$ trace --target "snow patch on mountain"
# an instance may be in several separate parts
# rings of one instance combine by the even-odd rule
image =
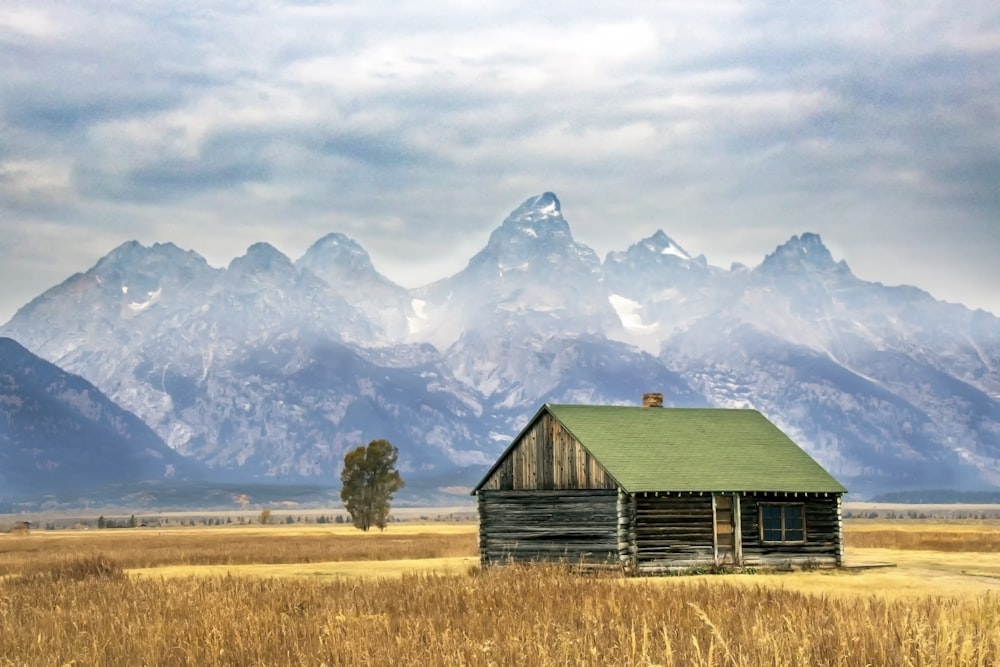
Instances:
[[[158,301],[162,294],[162,288],[158,288],[151,292],[147,292],[147,300],[140,302],[131,302],[127,304],[128,309],[133,313],[138,313],[147,309]],[[127,293],[127,288],[123,288],[124,293]]]
[[[427,311],[427,301],[420,299],[412,299],[410,303],[413,312],[413,316],[407,318],[408,328],[409,334],[417,334],[425,327],[429,319]]]
[[[672,239],[659,229],[653,236],[645,240],[642,245],[649,251],[655,254],[672,256],[689,263],[692,259],[691,255]]]
[[[658,329],[658,323],[646,324],[643,323],[641,314],[642,304],[617,294],[610,294],[608,299],[619,318],[623,327],[629,331],[640,332],[652,332]]]

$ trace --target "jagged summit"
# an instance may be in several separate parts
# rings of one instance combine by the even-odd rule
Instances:
[[[760,270],[766,273],[777,272],[800,272],[804,270],[837,271],[851,273],[845,261],[836,262],[818,234],[808,232],[798,236],[794,236],[784,244],[777,247],[773,253],[767,255],[760,266]]]
[[[661,230],[657,230],[653,235],[638,242],[629,247],[627,251],[613,251],[607,254],[605,265],[607,270],[614,271],[616,265],[628,264],[633,270],[641,266],[652,267],[673,267],[689,268],[693,263],[707,268],[707,260],[702,256],[695,258],[676,242]]]
[[[561,205],[557,196],[551,192],[544,192],[542,194],[528,198],[516,209],[511,214],[510,218],[542,217],[556,215],[561,215]]]
[[[566,336],[583,333],[592,334],[616,318],[601,285],[601,261],[590,247],[574,240],[555,194],[545,193],[526,199],[491,234],[487,245],[471,258],[465,270],[421,290],[413,330],[440,349],[446,349],[466,334],[479,330],[500,331],[531,330],[533,337]],[[424,324],[420,312],[438,320],[431,325]],[[444,317],[433,314],[435,310],[448,314]]]
[[[148,247],[135,240],[130,240],[119,245],[99,260],[93,268],[99,271],[114,267],[119,269],[151,263],[178,261],[190,261],[207,266],[207,261],[199,254],[190,250],[183,250],[172,242],[156,243]]]
[[[604,279],[608,289],[620,297],[639,300],[662,299],[666,295],[675,295],[677,290],[692,292],[699,288],[709,273],[707,261],[703,255],[695,258],[661,230],[657,230],[654,234],[632,245],[625,251],[608,252],[604,264]]]
[[[237,269],[255,271],[263,271],[292,268],[292,263],[290,259],[270,244],[265,242],[258,242],[249,246],[245,254],[241,257],[235,258],[229,265],[230,270]]]
[[[693,261],[693,257],[683,248],[661,230],[657,230],[653,235],[634,244],[626,251],[613,251],[608,254],[607,261],[612,262],[622,262],[640,255],[653,257],[657,259],[670,257],[686,261]]]
[[[353,239],[342,233],[336,232],[332,232],[323,236],[311,245],[306,254],[318,252],[329,252],[339,254],[345,253],[352,254],[358,254],[367,256],[367,252]]]
[[[268,243],[258,242],[249,246],[245,254],[232,260],[224,273],[223,282],[234,288],[234,293],[258,296],[264,292],[294,284],[299,280],[299,271],[288,257]]]
[[[145,310],[159,300],[166,286],[168,292],[175,291],[193,283],[198,284],[210,280],[216,270],[211,268],[203,257],[194,251],[184,250],[173,243],[156,243],[148,247],[134,240],[120,245],[98,262],[85,276],[96,281],[97,288],[109,295],[121,300],[121,316],[130,317]]]
[[[502,272],[510,270],[524,271],[530,266],[566,266],[565,262],[583,267],[586,273],[599,271],[600,261],[591,248],[574,240],[569,225],[562,215],[560,203],[555,194],[548,192],[527,199],[508,216],[501,225],[492,232],[486,247],[470,261],[470,265],[498,264]]]
[[[545,240],[551,238],[572,238],[568,224],[563,217],[560,203],[556,195],[551,192],[547,192],[527,199],[506,218],[500,228],[496,230],[491,238],[491,244],[497,234],[508,235],[523,235],[534,239]]]
[[[358,242],[341,233],[334,232],[324,236],[311,245],[303,256],[296,262],[297,266],[307,268],[321,276],[334,268],[351,271],[359,271],[367,273],[375,271],[370,256]]]
[[[657,230],[651,238],[645,240],[644,245],[646,249],[663,255],[675,256],[685,260],[691,260],[692,256],[678,244],[674,241],[661,230]]]
[[[147,249],[136,240],[129,240],[121,244],[113,249],[102,258],[98,263],[126,259]]]

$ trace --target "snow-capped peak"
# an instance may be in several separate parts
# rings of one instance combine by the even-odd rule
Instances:
[[[552,259],[558,257],[582,259],[589,267],[599,269],[599,261],[590,248],[575,242],[567,222],[562,215],[558,199],[554,194],[548,192],[527,199],[509,215],[500,226],[493,230],[486,247],[470,260],[470,267],[486,267],[489,272],[499,271],[501,276],[506,270],[516,267],[519,271],[526,270],[532,262],[541,259],[543,264],[551,264]]]
[[[535,259],[544,258],[543,263],[549,265],[568,259],[586,266],[586,272],[599,271],[600,261],[591,248],[574,240],[569,225],[562,214],[558,198],[550,191],[526,200],[505,219],[501,226],[494,230],[484,251],[473,258],[470,264],[478,264],[487,258],[491,266],[498,260],[501,273],[515,266],[524,271]]]
[[[786,272],[805,269],[824,270],[840,270],[850,272],[845,262],[836,262],[828,248],[824,244],[818,234],[808,232],[798,236],[794,236],[784,244],[777,247],[774,252],[766,256],[760,267],[763,272],[776,271]]]
[[[504,222],[504,226],[517,225],[517,226],[532,225],[549,222],[563,222],[560,201],[551,191],[528,198],[508,215]]]
[[[703,258],[695,259],[682,247],[661,230],[657,230],[653,235],[633,245],[626,251],[614,251],[609,253],[606,261],[610,263],[637,262],[646,263],[651,262],[660,267],[664,261],[671,263],[681,260],[683,268],[690,268],[692,263],[705,264]]]
[[[534,218],[539,217],[561,215],[561,206],[559,200],[555,194],[551,192],[546,192],[541,194],[527,199],[516,209],[511,214],[510,218]]]
[[[691,255],[661,230],[658,230],[653,236],[643,242],[645,248],[652,252],[664,255],[671,255],[687,261],[693,260]]]

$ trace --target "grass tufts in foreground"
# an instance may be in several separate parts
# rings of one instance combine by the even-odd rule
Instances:
[[[0,665],[43,664],[221,665],[659,665],[991,665],[1000,663],[1000,599],[990,595],[961,599],[928,597],[897,602],[874,596],[830,597],[772,588],[695,581],[669,586],[605,577],[582,577],[558,567],[505,567],[458,576],[414,575],[399,579],[315,581],[242,577],[168,579],[89,576],[81,578],[10,578],[0,581]]]

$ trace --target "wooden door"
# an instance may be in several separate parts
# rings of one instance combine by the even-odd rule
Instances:
[[[714,494],[713,499],[715,562],[719,564],[739,565],[741,561],[741,540],[739,526],[739,497],[735,494]]]

